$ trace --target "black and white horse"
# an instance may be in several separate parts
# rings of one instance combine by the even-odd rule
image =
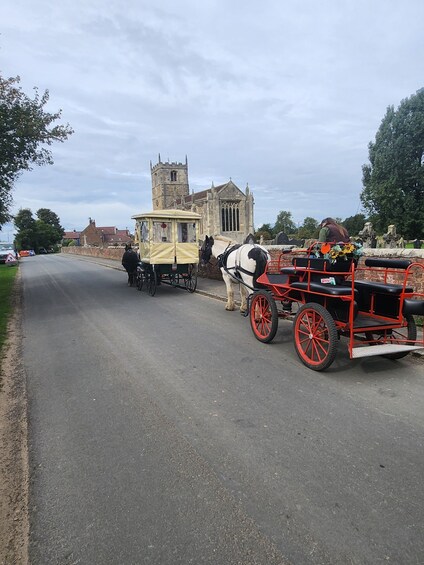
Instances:
[[[253,291],[256,285],[256,280],[265,270],[267,262],[271,259],[268,252],[264,247],[254,244],[238,244],[223,236],[218,235],[214,237],[206,237],[201,249],[200,258],[200,262],[203,266],[209,263],[211,257],[215,257],[218,261],[227,290],[227,297],[226,310],[235,310],[234,297],[234,286],[239,285],[241,301],[240,311],[244,313],[247,309],[247,298]]]

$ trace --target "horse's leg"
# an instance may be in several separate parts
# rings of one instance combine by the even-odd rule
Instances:
[[[241,299],[240,312],[244,314],[247,310],[247,297],[249,293],[249,290],[242,284],[240,284],[240,295]]]
[[[229,311],[233,311],[235,309],[234,298],[234,294],[233,285],[229,276],[224,272],[223,274],[223,278],[226,285],[227,293],[227,302],[225,308],[225,309]]]

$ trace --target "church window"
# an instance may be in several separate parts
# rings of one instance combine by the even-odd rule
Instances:
[[[170,174],[171,174],[171,182],[173,182],[177,181],[177,171],[173,170],[172,170]]]
[[[221,207],[221,228],[223,232],[235,232],[240,231],[240,220],[239,203],[235,202],[224,202]]]

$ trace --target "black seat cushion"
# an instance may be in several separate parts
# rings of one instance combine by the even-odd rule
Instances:
[[[347,286],[340,286],[328,284],[323,284],[315,282],[310,282],[308,286],[308,282],[292,282],[291,287],[295,289],[310,291],[332,296],[348,296],[352,294],[352,290]]]
[[[403,286],[394,284],[383,283],[371,281],[355,280],[355,288],[359,290],[367,290],[370,292],[376,292],[389,294],[400,295],[403,290]],[[406,287],[405,292],[409,293],[413,292],[412,287]]]

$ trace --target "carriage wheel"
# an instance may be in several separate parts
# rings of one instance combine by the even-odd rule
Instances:
[[[169,275],[169,279],[172,285],[174,286],[178,286],[179,284],[179,275],[178,273],[174,273]]]
[[[147,277],[147,290],[151,297],[155,296],[157,285],[156,273],[153,268],[148,272]]]
[[[417,330],[415,321],[413,317],[409,315],[404,317],[404,321],[408,324],[401,328],[386,330],[377,333],[367,332],[365,333],[366,339],[370,341],[374,339],[377,343],[370,343],[371,346],[376,345],[380,342],[382,344],[384,343],[414,345],[417,337]],[[403,358],[411,352],[408,351],[402,351],[404,352],[391,353],[382,355],[382,357],[394,360]],[[406,343],[405,340],[409,340]]]
[[[313,370],[320,371],[329,367],[333,362],[336,356],[338,341],[338,334],[334,320],[328,311],[323,306],[313,303],[307,303],[300,307],[295,317],[293,327],[294,345],[297,353],[302,362],[309,368]]]
[[[144,272],[140,269],[137,270],[136,282],[136,286],[138,291],[141,291],[143,287],[144,278],[143,273]]]
[[[188,271],[187,275],[184,276],[184,280],[185,288],[191,293],[195,291],[197,286],[197,266],[190,264],[188,267]]]
[[[260,290],[253,293],[250,303],[250,309],[249,314],[251,327],[256,338],[263,343],[270,343],[275,336],[278,328],[278,311],[274,300],[270,293],[264,290]]]

